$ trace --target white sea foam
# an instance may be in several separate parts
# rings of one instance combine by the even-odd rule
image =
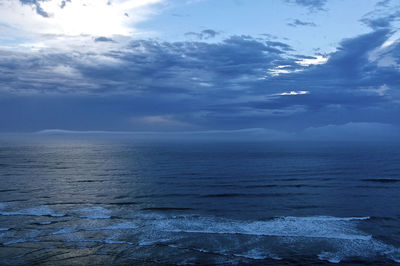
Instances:
[[[307,250],[320,259],[334,263],[338,263],[350,257],[359,257],[368,258],[376,256],[385,256],[396,262],[400,262],[400,250],[392,246],[375,239],[358,228],[359,224],[369,219],[369,217],[344,217],[346,218],[324,216],[306,217],[282,217],[269,220],[257,221],[250,221],[236,220],[209,216],[189,215],[170,216],[164,215],[146,215],[142,218],[138,213],[134,220],[111,224],[107,223],[114,220],[96,221],[86,221],[79,227],[69,227],[56,229],[51,235],[60,235],[67,242],[95,242],[109,244],[124,244],[144,246],[150,246],[161,244],[178,247],[224,255],[257,260],[285,258],[286,248],[290,244],[290,251],[301,253]],[[100,207],[91,207],[78,210],[82,217],[96,219],[105,219],[110,217],[111,211]],[[8,245],[30,241],[36,241],[34,235],[27,235],[8,241],[3,245]],[[109,230],[113,232],[105,232],[105,238],[95,240],[88,238],[85,232],[92,231],[107,231]],[[238,241],[233,247],[225,246],[225,250],[221,252],[218,242],[225,243],[232,240]],[[124,241],[126,234],[136,234],[141,240],[137,242]],[[48,215],[52,211],[47,208],[35,209],[35,214]],[[198,241],[196,236],[190,233],[204,234]],[[19,213],[31,213],[33,209],[19,211]],[[240,241],[251,241],[244,244]],[[267,237],[271,241],[265,241]]]
[[[17,215],[36,216],[46,216],[61,217],[66,215],[62,213],[56,213],[51,209],[47,206],[43,205],[37,207],[26,209],[15,211],[0,211],[0,215],[7,216]]]
[[[344,217],[346,218],[321,216],[313,217],[282,217],[264,221],[246,221],[232,220],[214,217],[201,217],[190,216],[186,217],[167,217],[152,222],[152,227],[157,230],[165,232],[180,233],[195,233],[208,234],[207,238],[212,238],[215,233],[219,237],[232,237],[232,235],[239,234],[252,236],[273,237],[282,244],[273,245],[271,251],[275,247],[287,242],[292,245],[292,249],[300,248],[297,252],[302,252],[302,247],[309,245],[313,247],[320,246],[321,250],[316,250],[319,259],[328,261],[332,263],[338,263],[346,258],[353,257],[359,257],[368,258],[380,255],[385,255],[394,261],[400,261],[400,249],[384,243],[361,231],[357,226],[361,222],[369,219],[369,217]],[[265,250],[261,251],[256,248],[248,251],[237,252],[232,255],[253,259],[263,259],[267,258],[280,259],[279,255],[271,255]]]
[[[81,213],[80,217],[82,218],[99,219],[106,219],[110,218],[111,211],[102,207],[98,206],[93,206],[95,207],[89,207],[80,209],[79,212]]]
[[[127,241],[111,240],[107,240],[107,239],[103,241],[104,243],[109,244],[125,244],[132,245],[133,243]]]
[[[158,230],[174,232],[200,233],[219,234],[237,234],[267,236],[288,237],[322,238],[335,239],[360,240],[370,240],[371,236],[363,233],[356,228],[354,221],[369,219],[366,217],[357,218],[357,217],[346,218],[326,217],[320,216],[318,217],[284,217],[266,221],[239,221],[223,219],[218,219],[210,217],[185,217],[178,219],[168,219],[158,220],[153,224]]]
[[[331,252],[323,252],[319,254],[318,257],[321,260],[325,260],[331,263],[340,263],[340,261],[344,258],[341,256],[338,255],[340,254],[336,254]]]
[[[333,251],[324,251],[317,255],[319,259],[328,261],[332,263],[339,263],[346,258],[351,257],[356,257],[369,258],[374,257],[378,255],[385,256],[390,259],[396,262],[400,262],[400,249],[394,247],[377,240],[373,239],[369,241],[349,241],[345,242],[333,243]]]
[[[400,263],[400,248],[395,248],[393,247],[389,249],[384,252],[384,254],[388,256],[389,258],[397,263]]]

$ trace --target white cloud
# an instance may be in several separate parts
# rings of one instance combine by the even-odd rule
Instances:
[[[268,70],[271,75],[275,76],[279,76],[281,74],[287,74],[297,72],[303,71],[300,69],[292,69],[291,66],[287,65],[280,65],[276,67]],[[259,79],[264,79],[267,77],[263,77]]]
[[[296,60],[296,63],[303,67],[307,67],[313,65],[319,65],[324,64],[328,61],[329,57],[324,57],[319,55],[312,58],[305,58],[298,60]],[[282,74],[288,74],[298,72],[300,72],[304,70],[303,68],[294,68],[289,65],[280,65],[276,67],[268,70],[271,75],[274,76],[278,76]],[[263,79],[266,77],[263,77],[259,79]]]
[[[311,93],[308,91],[291,91],[289,92],[284,92],[279,94],[279,95],[284,96],[300,95],[303,95]]]
[[[328,61],[329,57],[324,57],[319,55],[314,58],[306,58],[296,61],[299,64],[303,66],[317,65],[324,64]]]

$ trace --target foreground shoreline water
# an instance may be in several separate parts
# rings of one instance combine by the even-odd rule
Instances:
[[[400,157],[396,144],[368,143],[228,143],[133,143],[128,141],[54,140],[48,141],[0,142],[0,174],[2,185],[0,192],[0,263],[5,265],[26,264],[62,265],[73,264],[262,264],[318,263],[327,264],[337,263],[383,265],[398,263],[400,258],[399,203],[400,168],[398,164]]]

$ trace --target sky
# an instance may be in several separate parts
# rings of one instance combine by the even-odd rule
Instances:
[[[400,1],[393,0],[184,0],[0,0],[0,132],[50,132],[56,129],[60,132],[155,132],[161,134],[200,134],[272,139],[395,140],[400,138]]]

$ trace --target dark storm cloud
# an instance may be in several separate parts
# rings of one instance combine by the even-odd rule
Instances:
[[[260,40],[247,36],[233,36],[217,43],[195,42],[164,42],[153,40],[134,40],[126,48],[105,52],[44,53],[0,52],[0,81],[3,98],[0,107],[0,123],[3,131],[20,130],[38,130],[46,128],[63,128],[81,130],[165,130],[220,129],[227,130],[243,128],[267,128],[275,130],[300,131],[309,127],[314,128],[353,123],[371,123],[400,125],[397,117],[400,112],[400,78],[398,65],[380,65],[380,47],[390,36],[390,30],[377,30],[367,34],[344,40],[325,64],[305,66],[299,65],[299,60],[317,58],[290,54],[292,48],[286,43]],[[394,62],[400,63],[400,44],[392,44],[389,50],[384,50],[384,56],[392,58]],[[285,69],[291,73],[274,75],[270,72],[275,69]],[[375,52],[378,59],[370,59]]]
[[[62,94],[66,97],[79,94],[85,100],[88,94],[107,98],[108,106],[120,105],[115,112],[111,110],[108,115],[112,121],[126,121],[119,124],[131,129],[125,122],[139,116],[152,116],[169,115],[165,117],[149,119],[150,122],[159,120],[174,123],[178,121],[188,124],[207,125],[208,106],[224,99],[233,99],[243,95],[243,89],[252,85],[271,68],[276,65],[275,61],[283,60],[284,54],[281,50],[247,36],[233,36],[219,43],[209,44],[201,42],[182,42],[172,43],[147,40],[133,41],[126,49],[104,53],[86,53],[76,51],[72,53],[51,53],[37,52],[33,53],[7,52],[0,53],[0,79],[2,94],[21,95],[37,95],[32,98],[26,97],[24,104],[16,104],[18,97],[7,100],[9,108],[16,112],[2,112],[4,119],[12,119],[4,125],[24,125],[28,128],[34,124],[20,122],[25,119],[35,121],[29,117],[36,114],[41,123],[35,123],[36,128],[52,121],[59,127],[60,121],[73,121],[73,112],[61,112],[60,108],[55,108],[53,113],[47,111],[62,105],[52,104],[63,99]],[[97,113],[99,119],[108,125],[115,125],[115,123],[107,123],[101,112],[95,112],[98,102],[93,100],[88,102],[75,100],[70,102],[76,112],[86,112],[80,118],[90,120],[87,125],[95,125],[91,117]],[[38,99],[42,101],[38,109],[33,108],[28,110],[30,99]],[[108,100],[122,93],[121,99],[129,96],[130,101]],[[56,117],[50,114],[60,113],[62,120],[55,121]],[[11,106],[24,106],[22,113]],[[60,95],[56,98],[42,97],[40,95]],[[11,113],[16,114],[17,118],[13,119]],[[131,122],[137,125],[142,122]],[[41,111],[47,105],[48,109]]]
[[[304,87],[333,92],[339,91],[344,92],[351,90],[355,91],[362,86],[375,86],[385,84],[383,83],[394,85],[398,79],[397,70],[389,67],[379,67],[375,62],[371,62],[369,57],[372,51],[380,47],[387,39],[390,35],[390,31],[385,30],[374,31],[374,32],[349,39],[344,40],[337,49],[337,51],[331,54],[327,63],[320,65],[312,66],[306,71],[279,76],[268,81],[276,84],[290,80]],[[398,49],[394,49],[391,53],[395,54]]]
[[[283,92],[304,90],[310,93],[302,95],[282,95],[278,94],[268,97],[259,97],[264,100],[245,101],[229,104],[214,106],[213,114],[220,118],[223,113],[225,119],[245,116],[245,123],[249,126],[262,125],[277,129],[281,128],[291,129],[295,128],[299,129],[312,126],[323,126],[327,124],[345,124],[351,122],[366,122],[370,123],[379,122],[399,125],[396,113],[400,112],[400,97],[399,87],[400,77],[399,68],[393,67],[379,67],[376,62],[369,60],[370,53],[381,46],[390,35],[389,31],[382,30],[343,41],[337,51],[331,55],[327,63],[323,65],[311,66],[305,71],[271,77],[261,82],[247,90],[247,94],[260,95],[262,91],[279,91]],[[398,63],[400,47],[397,45],[391,49],[390,54]],[[378,89],[388,85],[389,90],[385,93]],[[297,66],[293,65],[293,69]]]
[[[398,67],[378,67],[377,62],[368,60],[370,53],[381,46],[390,35],[389,31],[382,30],[343,41],[337,51],[329,56],[331,57],[326,64],[312,67],[306,71],[287,75],[283,75],[270,79],[268,83],[279,87],[281,83],[291,84],[295,89],[309,90],[311,94],[292,96],[282,96],[265,103],[256,102],[251,104],[259,108],[269,108],[280,109],[288,106],[299,105],[304,106],[304,111],[301,115],[302,126],[305,126],[306,117],[312,117],[312,123],[321,124],[329,120],[343,123],[352,122],[381,122],[399,124],[395,114],[400,111],[399,100],[399,91],[400,73]],[[378,88],[386,84],[390,89],[387,94],[373,93],[366,93],[365,88],[370,87]],[[400,48],[397,44],[391,51],[390,55],[398,61]]]
[[[74,67],[87,79],[93,80],[101,88],[112,92],[119,91],[139,91],[145,93],[155,92],[160,93],[206,94],[210,91],[226,89],[252,82],[263,75],[267,69],[275,66],[275,61],[282,59],[282,51],[246,36],[234,36],[219,43],[209,44],[201,42],[184,42],[170,43],[145,40],[132,42],[128,50],[124,52],[115,51],[102,55],[119,61],[115,64],[86,64],[81,61],[74,63]],[[83,55],[78,58],[85,60]],[[94,55],[89,55],[87,61]]]

